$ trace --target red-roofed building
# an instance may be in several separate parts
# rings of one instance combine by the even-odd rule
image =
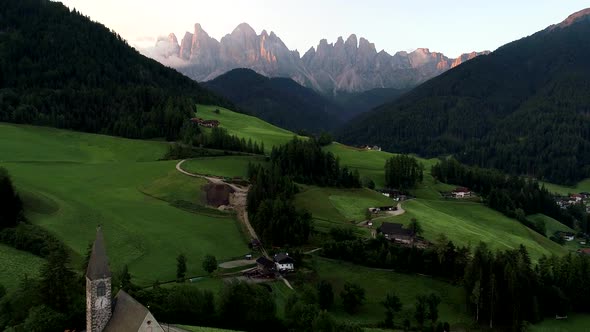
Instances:
[[[469,197],[473,194],[472,193],[468,188],[464,187],[458,187],[451,192],[451,193],[454,198],[462,198]]]

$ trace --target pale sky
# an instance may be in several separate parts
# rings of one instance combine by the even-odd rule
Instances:
[[[526,36],[563,20],[572,13],[590,6],[589,0],[456,0],[451,1],[429,0],[339,0],[209,0],[61,0],[65,5],[77,10],[117,32],[132,45],[142,47],[154,46],[157,36],[175,33],[179,41],[186,31],[192,32],[195,23],[200,23],[205,31],[218,40],[243,22],[249,23],[259,34],[264,28],[269,32],[274,31],[291,50],[297,49],[302,54],[311,47],[316,47],[320,39],[327,39],[329,43],[335,42],[338,36],[346,37],[353,33],[374,43],[378,51],[383,49],[391,54],[403,50],[411,50],[422,47],[454,57],[464,52],[487,50],[494,50],[501,45]]]

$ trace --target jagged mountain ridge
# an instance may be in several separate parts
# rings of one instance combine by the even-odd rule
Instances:
[[[356,35],[349,36],[346,41],[341,37],[333,44],[322,38],[316,48],[312,47],[302,56],[296,51],[291,51],[273,31],[269,34],[264,30],[258,35],[247,23],[241,23],[232,33],[225,36],[219,41],[209,36],[200,24],[195,24],[193,32],[186,32],[180,43],[174,34],[158,38],[155,48],[142,51],[147,55],[169,66],[198,81],[209,81],[226,72],[238,68],[247,68],[269,77],[288,77],[305,86],[327,95],[335,95],[341,92],[359,92],[379,88],[406,89],[417,85],[481,54],[488,54],[488,51],[466,53],[455,59],[450,58],[441,53],[433,52],[426,48],[420,48],[412,52],[401,51],[391,55],[384,51],[377,52],[375,45],[364,38],[357,39]]]

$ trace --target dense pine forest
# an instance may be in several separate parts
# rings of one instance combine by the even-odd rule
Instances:
[[[281,171],[283,175],[292,177],[294,181],[305,184],[311,184],[321,186],[326,186],[350,188],[356,188],[361,187],[360,175],[357,170],[352,171],[345,166],[341,166],[339,159],[330,152],[324,152],[320,144],[327,135],[322,135],[318,140],[311,138],[307,140],[303,140],[296,137],[291,141],[281,146],[273,148],[270,156],[272,163],[276,165]]]
[[[390,151],[420,154],[424,156],[455,155],[460,161],[475,165],[498,168],[510,173],[533,176],[556,183],[571,184],[590,175],[590,107],[590,77],[590,21],[583,19],[571,25],[545,30],[501,47],[490,55],[480,56],[429,81],[409,92],[396,101],[382,106],[351,121],[338,135],[346,143],[363,144],[377,144]]]
[[[93,22],[75,10],[71,11],[60,3],[44,0],[25,0],[21,1],[0,1],[0,86],[0,121],[48,126],[137,138],[165,137],[170,140],[176,139],[184,120],[191,117],[197,102],[225,106],[232,105],[177,72],[141,55],[131,47],[118,35],[101,24]]]
[[[342,124],[346,111],[329,99],[308,88],[302,86],[291,79],[282,77],[270,78],[261,75],[250,69],[235,69],[203,84],[208,88],[233,102],[246,113],[253,115],[280,127],[295,131],[304,130],[311,132],[318,132],[322,130],[333,129]]]

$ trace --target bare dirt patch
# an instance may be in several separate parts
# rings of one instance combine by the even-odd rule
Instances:
[[[227,184],[209,183],[204,187],[206,194],[207,205],[217,207],[224,205],[230,205],[230,195],[236,191]]]

